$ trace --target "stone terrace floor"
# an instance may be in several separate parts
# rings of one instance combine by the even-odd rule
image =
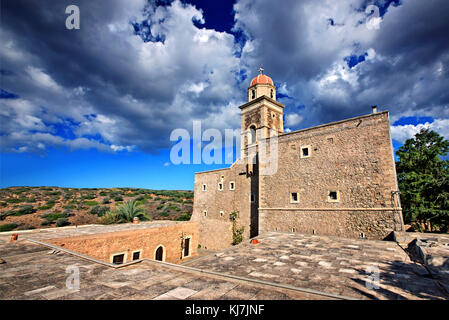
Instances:
[[[167,299],[171,300],[182,299],[196,300],[219,299],[243,300],[256,299],[271,300],[280,299],[284,300],[293,299],[326,299],[327,297],[277,288],[259,286],[243,281],[233,281],[212,276],[208,276],[193,272],[175,270],[167,266],[143,262],[117,269],[93,262],[62,252],[57,253],[52,249],[24,240],[20,240],[12,244],[6,243],[0,243],[0,257],[7,262],[0,265],[0,300],[16,299],[32,299],[95,300],[105,299],[109,300],[122,299],[142,300],[147,299]],[[66,280],[69,275],[66,271],[67,266],[78,266],[80,273],[80,291],[74,291],[66,288]]]
[[[137,225],[79,227],[75,229],[63,228],[47,232],[20,233],[18,241],[9,244],[9,235],[0,236],[0,256],[6,263],[0,264],[0,299],[230,299],[328,299],[332,297],[243,280],[239,280],[189,270],[180,266],[173,266],[147,261],[117,269],[43,246],[28,241],[76,235],[118,231],[124,228],[145,228],[144,223]],[[231,275],[312,290],[357,299],[449,299],[447,293],[431,276],[424,266],[411,260],[402,248],[395,242],[349,239],[288,233],[272,232],[258,236],[259,244],[255,245],[246,242],[238,246],[219,252],[196,258],[182,265],[215,272],[219,275]],[[80,291],[66,290],[67,266],[79,266],[81,287]],[[377,267],[379,271],[379,289],[368,289],[365,281],[372,275],[366,271],[371,267]]]
[[[446,291],[439,286],[438,282],[432,279],[425,267],[412,261],[400,246],[395,242],[355,239],[348,239],[333,237],[306,235],[291,233],[271,232],[258,237],[259,243],[255,245],[247,243],[218,253],[189,262],[189,266],[250,278],[285,284],[302,288],[306,288],[338,295],[360,299],[449,299]],[[379,283],[379,289],[368,289],[365,282],[373,275],[369,268],[378,267]]]

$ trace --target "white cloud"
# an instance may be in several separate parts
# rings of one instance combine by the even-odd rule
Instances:
[[[436,119],[431,123],[427,122],[423,124],[411,125],[412,124],[404,125],[391,126],[391,134],[393,139],[401,143],[403,143],[408,139],[413,137],[422,129],[428,128],[435,131],[447,139],[449,139],[449,119]]]
[[[285,124],[290,127],[296,127],[302,122],[303,118],[303,117],[298,114],[294,113],[290,113],[285,116],[286,122]]]

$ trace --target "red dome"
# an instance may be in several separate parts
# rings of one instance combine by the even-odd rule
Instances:
[[[261,74],[260,74],[251,81],[251,86],[258,84],[269,84],[274,86],[273,82],[271,78],[265,75]]]

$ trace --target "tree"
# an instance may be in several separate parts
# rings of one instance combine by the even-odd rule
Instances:
[[[148,218],[146,214],[145,215],[145,210],[143,206],[137,205],[136,201],[134,200],[129,200],[124,203],[116,208],[116,214],[119,221],[124,222],[132,222],[134,217],[138,217],[141,220],[147,220]]]
[[[442,159],[449,151],[449,142],[437,133],[428,129],[422,129],[414,138],[409,139],[400,147],[396,153],[400,160],[396,162],[398,178],[399,188],[401,192],[401,202],[403,210],[405,223],[411,223],[421,231],[438,231],[447,232],[449,224],[449,160]]]

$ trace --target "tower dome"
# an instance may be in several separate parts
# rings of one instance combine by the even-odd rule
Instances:
[[[270,77],[263,74],[264,69],[261,66],[259,69],[259,75],[252,79],[251,83],[248,89],[248,101],[251,101],[260,97],[265,96],[270,98],[276,101],[276,88],[274,85],[273,81]]]
[[[259,75],[252,79],[250,86],[253,86],[257,84],[270,84],[270,85],[274,86],[273,82],[271,78],[263,74],[259,74]]]

